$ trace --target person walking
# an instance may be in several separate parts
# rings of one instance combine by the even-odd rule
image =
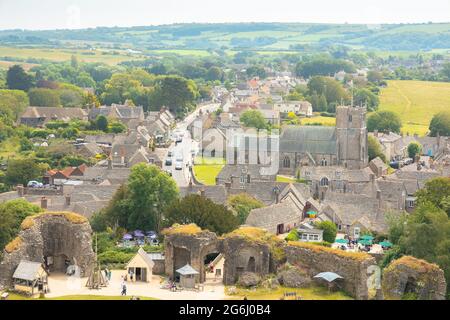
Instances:
[[[122,296],[126,296],[127,292],[127,288],[125,284],[123,282],[121,294]]]

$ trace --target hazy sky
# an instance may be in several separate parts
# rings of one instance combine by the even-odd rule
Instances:
[[[135,26],[191,22],[303,22],[362,23],[435,22],[450,22],[450,0],[306,0],[150,0],[7,0],[0,0],[0,29],[10,29],[14,28],[27,29],[83,28],[99,26]]]

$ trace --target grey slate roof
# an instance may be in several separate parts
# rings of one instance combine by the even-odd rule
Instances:
[[[32,281],[36,280],[36,276],[38,272],[42,266],[42,264],[38,262],[33,262],[25,260],[21,260],[13,275],[13,279],[18,279]]]
[[[193,267],[188,264],[183,267],[175,271],[181,275],[196,275],[200,273],[193,268]]]
[[[288,126],[283,131],[280,138],[280,152],[309,152],[312,154],[337,154],[337,141],[335,129],[334,127],[317,126]]]

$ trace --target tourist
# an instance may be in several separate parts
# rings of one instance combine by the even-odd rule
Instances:
[[[125,284],[123,284],[122,287],[121,295],[124,296],[126,296],[127,292],[127,288]]]

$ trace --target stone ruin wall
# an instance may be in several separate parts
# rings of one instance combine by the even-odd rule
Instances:
[[[392,262],[385,268],[383,273],[382,288],[385,299],[394,300],[401,300],[405,293],[411,293],[415,295],[418,300],[445,300],[446,296],[446,282],[443,270],[436,265],[423,260],[408,256],[405,256]]]
[[[369,298],[367,282],[369,276],[368,271],[368,267],[372,265],[376,265],[375,259],[369,256],[365,259],[357,259],[332,253],[327,250],[315,250],[305,247],[293,245],[287,245],[285,249],[287,260],[289,264],[301,267],[302,269],[306,269],[310,277],[322,272],[333,272],[338,274],[344,278],[343,283],[343,289],[354,298],[360,300],[366,300]]]
[[[215,233],[207,231],[203,231],[196,234],[191,234],[175,233],[166,235],[164,239],[165,257],[165,272],[169,277],[170,279],[174,279],[174,273],[175,269],[183,267],[187,262],[200,273],[199,279],[201,283],[205,281],[205,267],[203,262],[205,255],[214,252],[218,252],[218,240]]]
[[[223,281],[225,285],[232,285],[238,282],[240,275],[245,272],[252,272],[262,277],[274,272],[273,267],[273,263],[269,246],[265,244],[256,243],[239,237],[231,237],[222,240],[220,248],[225,260],[224,267]],[[251,258],[253,262],[249,262]]]
[[[82,223],[76,223],[72,222],[63,215],[53,214],[42,214],[32,219],[32,224],[25,229],[23,227],[18,236],[18,244],[11,253],[4,250],[3,259],[0,264],[0,286],[9,287],[12,283],[12,276],[14,272],[21,260],[25,260],[44,263],[44,256],[65,256],[70,260],[71,264],[75,264],[80,267],[82,275],[87,275],[90,271],[92,264],[95,260],[95,255],[92,249],[92,231],[90,225],[87,221]]]

